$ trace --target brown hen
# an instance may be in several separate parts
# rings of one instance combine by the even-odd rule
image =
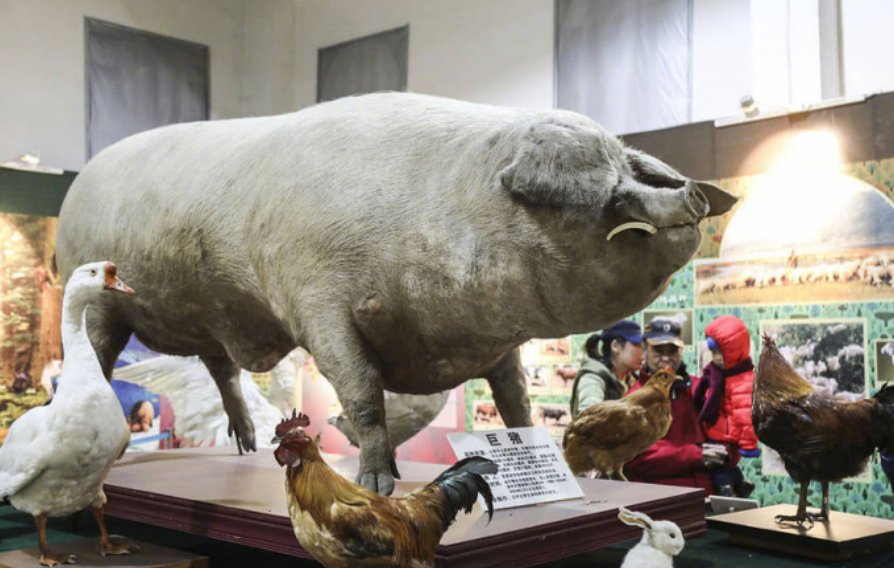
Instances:
[[[467,458],[458,462],[429,484],[401,498],[390,498],[376,494],[342,477],[324,462],[314,441],[304,429],[309,423],[307,415],[293,413],[291,419],[283,421],[277,428],[273,442],[279,444],[274,453],[277,462],[286,468],[286,486],[289,512],[296,536],[303,548],[328,568],[369,567],[377,566],[426,567],[433,565],[435,548],[460,509],[470,512],[479,492],[485,499],[489,520],[493,513],[493,497],[489,486],[481,475],[497,473],[498,465],[482,457]]]
[[[604,401],[589,407],[582,412],[565,431],[563,442],[565,458],[573,473],[578,474],[595,470],[606,476],[616,476],[626,480],[622,470],[624,464],[632,459],[667,434],[672,421],[669,389],[677,378],[669,368],[654,373],[642,388],[619,400]]]
[[[849,403],[837,401],[828,395],[814,390],[808,382],[796,373],[778,350],[774,341],[766,334],[763,338],[764,344],[754,376],[752,419],[759,440],[780,454],[789,475],[801,486],[797,512],[794,516],[778,515],[775,522],[810,528],[816,520],[829,520],[829,484],[860,473],[866,466],[875,449],[884,445],[894,409],[894,389],[885,385],[874,397]],[[807,493],[811,480],[822,482],[822,506],[819,514],[807,512]]]

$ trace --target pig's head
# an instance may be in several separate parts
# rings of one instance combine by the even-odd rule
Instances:
[[[569,294],[568,299],[555,298],[550,308],[561,318],[576,310],[584,312],[573,328],[593,329],[634,312],[652,301],[663,289],[670,276],[692,258],[700,243],[701,236],[698,224],[703,218],[724,213],[732,207],[737,199],[713,185],[689,179],[658,159],[624,145],[591,120],[572,113],[559,112],[528,125],[517,133],[515,153],[510,164],[500,171],[500,182],[542,232],[550,235],[557,257],[565,259],[563,279],[568,285],[559,285],[556,294]]]

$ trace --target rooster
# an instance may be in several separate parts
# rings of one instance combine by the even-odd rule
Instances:
[[[786,470],[795,482],[800,483],[800,497],[796,515],[776,515],[775,522],[810,529],[816,520],[827,521],[829,517],[829,484],[860,473],[866,466],[876,447],[886,447],[887,432],[894,416],[894,389],[886,385],[873,397],[853,402],[842,402],[816,390],[793,370],[770,337],[765,335],[763,348],[754,377],[752,417],[758,439],[781,455]],[[819,514],[807,512],[807,497],[810,480],[822,483],[822,506]]]
[[[498,465],[491,461],[477,456],[460,460],[427,485],[401,498],[392,498],[381,496],[343,478],[323,461],[315,442],[304,429],[310,424],[307,415],[293,412],[292,417],[281,422],[276,429],[274,457],[281,466],[286,466],[286,489],[289,501],[289,512],[296,535],[302,547],[328,568],[367,566],[397,566],[410,568],[433,566],[435,548],[460,509],[470,512],[479,492],[484,497],[489,521],[493,514],[493,497],[489,486],[481,475],[497,473]]]
[[[670,389],[677,376],[669,369],[663,369],[652,375],[643,387],[619,400],[604,401],[589,407],[582,412],[565,431],[563,443],[565,458],[574,474],[595,470],[606,476],[616,475],[626,481],[622,469],[625,464],[667,434],[672,421],[670,399]]]

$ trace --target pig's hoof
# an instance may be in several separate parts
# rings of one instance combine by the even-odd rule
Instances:
[[[255,434],[253,425],[249,419],[247,422],[241,421],[230,421],[228,429],[229,436],[235,435],[236,444],[240,455],[249,451],[256,451],[256,447]]]
[[[357,482],[364,487],[369,490],[385,496],[391,495],[394,489],[395,483],[394,477],[389,473],[380,473],[366,472],[358,475]]]

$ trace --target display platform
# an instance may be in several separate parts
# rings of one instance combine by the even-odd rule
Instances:
[[[866,554],[890,550],[894,541],[894,520],[830,511],[830,522],[816,524],[808,530],[780,526],[774,522],[775,515],[794,515],[797,509],[796,505],[782,504],[709,517],[706,522],[710,528],[727,531],[730,543],[786,553],[812,559],[828,561],[839,561]]]
[[[183,552],[160,546],[131,539],[127,540],[140,546],[142,550],[130,555],[102,557],[97,551],[97,538],[90,538],[59,544],[49,544],[53,553],[75,554],[77,558],[76,566],[83,568],[203,568],[209,568],[208,557]],[[0,566],[7,568],[33,568],[38,565],[40,554],[38,547],[21,549],[0,553]],[[112,534],[111,539],[115,543],[119,538]]]
[[[107,515],[114,516],[299,557],[311,557],[297,544],[287,512],[283,469],[276,464],[270,449],[239,457],[233,447],[129,453],[115,464],[106,482]],[[696,489],[610,481],[580,479],[586,498],[497,511],[490,523],[478,504],[469,515],[460,514],[443,538],[436,552],[436,567],[477,567],[532,566],[639,537],[642,530],[622,524],[616,517],[619,505],[645,512],[653,518],[674,520],[688,538],[705,533],[704,492]],[[434,479],[447,466],[414,462],[397,462],[403,479],[398,481],[394,495],[403,495]],[[356,457],[323,454],[327,464],[352,480],[359,464]]]

